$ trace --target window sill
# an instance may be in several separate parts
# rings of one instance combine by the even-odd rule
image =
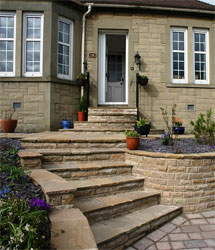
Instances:
[[[171,83],[173,84],[168,84],[166,85],[168,89],[169,88],[198,88],[211,89],[215,89],[215,85],[213,84],[197,84],[189,83],[185,84],[175,83]]]

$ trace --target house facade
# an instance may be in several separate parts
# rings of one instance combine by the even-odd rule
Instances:
[[[66,117],[76,121],[78,106],[81,94],[81,86],[76,82],[76,77],[83,69],[90,73],[90,107],[136,107],[136,74],[145,75],[149,78],[148,85],[139,87],[139,106],[141,115],[146,117],[151,121],[154,128],[165,128],[159,107],[171,108],[173,104],[177,103],[177,115],[183,120],[188,132],[190,128],[190,120],[195,118],[202,112],[206,112],[210,107],[215,113],[215,6],[210,5],[196,0],[179,1],[149,0],[122,1],[118,0],[95,1],[13,1],[0,1],[0,111],[10,107],[17,108],[16,117],[19,121],[17,131],[32,132],[59,129],[61,120]],[[135,57],[138,53],[140,57],[140,64],[136,64]],[[86,28],[83,28],[83,14],[86,19]],[[85,45],[81,46],[83,40]]]

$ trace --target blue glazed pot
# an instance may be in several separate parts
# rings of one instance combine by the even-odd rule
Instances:
[[[63,129],[69,129],[71,126],[71,121],[67,120],[62,120],[62,125]]]
[[[184,134],[185,130],[185,127],[173,127],[173,133],[176,134]]]

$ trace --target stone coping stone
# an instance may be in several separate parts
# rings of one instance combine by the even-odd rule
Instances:
[[[44,193],[48,195],[51,194],[59,194],[72,193],[76,191],[76,187],[70,182],[68,182],[64,179],[55,174],[43,169],[34,169],[36,170],[31,170],[31,171],[29,175],[33,180],[35,182],[40,185]]]
[[[215,152],[211,152],[195,154],[177,154],[169,153],[151,152],[139,150],[136,150],[134,151],[126,149],[125,152],[126,153],[131,155],[142,156],[156,158],[166,158],[183,159],[211,159],[215,158]]]
[[[19,151],[18,154],[19,157],[24,159],[31,158],[41,158],[42,156],[42,154],[35,152],[29,152],[23,151]]]
[[[43,168],[50,171],[52,170],[62,172],[68,170],[75,171],[92,170],[96,170],[113,168],[128,167],[132,168],[133,166],[124,162],[108,162],[104,163],[100,162],[96,162],[78,163],[64,162],[62,163],[49,163],[43,164]]]
[[[88,222],[86,218],[83,214],[79,209],[69,208],[62,208],[64,209],[56,210],[52,211],[49,216],[51,223],[52,227],[51,242],[54,249],[75,250],[97,250],[97,246],[93,235]]]

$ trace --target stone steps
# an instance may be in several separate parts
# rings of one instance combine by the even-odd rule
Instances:
[[[133,128],[134,124],[135,124],[136,120],[135,121],[128,119],[127,120],[117,121],[85,121],[81,122],[75,121],[74,123],[74,127],[75,129],[80,128],[87,128],[85,127],[92,128],[96,128],[105,129],[103,128],[110,129],[123,129],[124,127],[124,131],[127,128]]]
[[[136,115],[137,113],[137,109],[135,108],[125,108],[115,107],[111,107],[107,106],[107,107],[88,108],[88,115]]]
[[[125,175],[123,176],[112,176],[100,178],[93,178],[81,180],[72,180],[67,182],[71,183],[77,189],[75,193],[75,199],[82,198],[100,196],[105,196],[112,195],[117,193],[131,191],[143,189],[144,179],[144,178],[131,175]]]
[[[148,208],[138,209],[140,210],[125,215],[94,223],[91,227],[91,229],[94,235],[98,248],[102,250],[115,249],[123,249],[127,246],[131,245],[135,241],[144,236],[148,233],[154,230],[163,224],[169,221],[181,213],[181,208],[174,206],[159,205],[155,205]]]
[[[129,165],[124,162],[96,161],[98,162],[78,163],[73,163],[69,162],[57,163],[56,162],[43,164],[43,169],[44,169],[51,172],[56,174],[61,177],[67,180],[82,179],[100,177],[105,176],[122,175],[131,174],[132,169],[132,165]]]
[[[74,206],[80,209],[88,219],[90,224],[106,219],[122,215],[132,211],[135,211],[141,208],[146,208],[155,205],[159,203],[160,193],[155,193],[143,191],[132,191],[134,192],[117,193],[119,194],[102,197],[102,196],[82,199],[75,201]]]

